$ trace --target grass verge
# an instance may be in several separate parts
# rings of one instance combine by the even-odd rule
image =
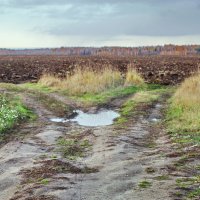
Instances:
[[[200,145],[200,76],[199,74],[195,76],[187,79],[186,79],[177,90],[173,97],[171,99],[169,103],[170,103],[169,109],[167,113],[167,123],[168,131],[171,135],[173,140],[178,143],[180,144],[187,145]]]
[[[182,170],[188,174],[189,178],[185,179],[177,179],[177,185],[180,190],[179,196],[182,195],[183,199],[200,199],[199,184],[199,176],[198,178],[199,170],[195,167],[195,163],[199,161],[200,149],[200,95],[200,73],[185,80],[180,86],[177,90],[173,97],[169,100],[169,108],[166,115],[166,122],[167,130],[173,142],[177,144],[180,152],[181,150],[183,156],[173,164],[180,172]]]
[[[11,98],[11,96],[1,94],[0,97],[0,132],[1,136],[4,135],[7,130],[11,128],[15,125],[20,121],[30,118],[34,118],[34,116],[32,112],[22,104],[22,102],[17,98]]]

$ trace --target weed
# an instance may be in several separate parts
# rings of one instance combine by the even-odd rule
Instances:
[[[198,166],[195,166],[195,169],[200,170],[200,165],[196,165]]]
[[[144,189],[148,188],[152,186],[152,183],[148,181],[144,180],[145,181],[142,181],[137,185],[141,188],[145,188]]]
[[[0,95],[0,133],[3,133],[8,129],[12,128],[15,124],[21,120],[24,120],[28,118],[30,119],[34,119],[35,117],[32,112],[21,103],[20,99],[15,98],[11,98],[11,96],[5,95]]]
[[[57,157],[56,155],[51,155],[51,159],[53,160],[58,158]]]
[[[39,183],[43,185],[48,185],[49,184],[49,180],[47,179],[41,179],[43,180],[39,180]]]
[[[83,157],[86,150],[87,149],[90,147],[91,147],[91,145],[88,140],[84,140],[70,139],[65,139],[63,138],[58,140],[59,150],[63,155],[65,157],[69,159],[73,160],[79,157]]]
[[[187,197],[191,199],[196,198],[194,199],[199,198],[200,198],[200,188],[196,189],[188,193]]]

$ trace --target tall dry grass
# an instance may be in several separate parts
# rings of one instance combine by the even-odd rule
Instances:
[[[75,75],[69,76],[68,76],[66,80],[64,82],[64,87],[68,90],[70,94],[75,94],[75,95],[79,94],[88,93],[98,93],[104,91],[108,89],[114,88],[121,85],[123,81],[121,74],[119,71],[109,68],[108,68],[101,71],[96,71],[85,69],[87,70],[81,69],[77,69],[74,74]]]
[[[171,135],[173,140],[177,143],[181,143],[181,145],[185,146],[185,145],[189,146],[190,145],[198,145],[199,147],[200,141],[200,75],[198,72],[196,75],[188,78],[181,84],[172,98],[171,101],[170,105],[167,112],[167,129],[170,134]]]
[[[144,80],[141,77],[137,72],[136,70],[129,67],[125,78],[124,79],[122,75],[119,70],[114,69],[111,67],[106,67],[101,70],[95,71],[93,69],[87,68],[76,68],[73,74],[69,75],[65,78],[61,79],[53,75],[47,74],[42,75],[38,83],[44,86],[52,87],[58,89],[66,90],[71,95],[81,95],[85,93],[94,93],[94,94],[102,92],[109,89],[115,88],[121,86],[129,86],[134,85],[138,86],[139,85],[144,84]]]
[[[144,84],[144,80],[134,67],[130,64],[128,65],[128,69],[127,71],[124,85],[126,86],[135,85],[142,85]]]
[[[43,74],[40,78],[38,82],[40,84],[44,86],[51,87],[61,87],[63,82],[63,80],[54,75],[50,74]]]
[[[173,98],[174,103],[175,103],[184,107],[200,107],[200,73],[197,73],[199,74],[193,76],[186,79],[177,90]]]
[[[52,75],[46,74],[45,74],[40,78],[39,83],[42,85],[67,90],[69,94],[74,95],[80,95],[86,93],[98,93],[104,91],[108,89],[114,88],[119,86],[123,84],[123,79],[121,73],[117,70],[116,70],[109,68],[105,68],[104,70],[100,71],[95,71],[91,69],[85,69],[77,68],[72,75],[67,76],[65,79],[60,79]]]

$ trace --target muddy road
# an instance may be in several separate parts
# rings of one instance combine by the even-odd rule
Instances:
[[[143,200],[147,199],[152,200],[159,200],[163,199],[168,200],[175,199],[173,195],[175,188],[175,179],[173,175],[169,175],[167,167],[176,159],[164,156],[171,152],[174,147],[170,142],[161,122],[163,117],[162,114],[167,98],[163,97],[158,101],[146,106],[140,106],[134,116],[132,116],[126,124],[122,126],[114,123],[106,126],[82,126],[75,122],[68,121],[62,122],[54,122],[49,119],[58,118],[58,114],[53,112],[42,104],[38,99],[24,93],[22,95],[25,104],[33,110],[39,117],[34,121],[24,123],[12,131],[13,138],[1,146],[0,151],[0,200],[7,200],[79,200]],[[72,157],[74,158],[69,157],[65,148],[58,145],[58,141],[63,138],[72,139],[78,141],[86,141],[90,143],[74,147],[76,151],[79,147],[85,146],[84,155]],[[115,100],[109,104],[112,105],[113,110],[117,112],[121,105],[126,99],[120,100]],[[57,100],[69,106],[72,103],[65,97],[54,95]],[[87,110],[90,113],[94,113],[96,108],[94,107]],[[73,109],[80,106],[73,103]]]

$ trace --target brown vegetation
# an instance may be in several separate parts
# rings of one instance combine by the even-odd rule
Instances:
[[[126,74],[126,76],[124,79],[123,77],[119,70],[114,69],[110,67],[106,68],[102,69],[104,70],[94,70],[90,68],[77,68],[74,72],[73,74],[69,75],[65,78],[59,78],[54,75],[46,74],[42,75],[39,81],[40,84],[44,86],[52,87],[56,89],[59,89],[66,90],[69,94],[74,95],[78,95],[86,93],[91,93],[95,94],[120,86],[140,85],[144,84],[144,80],[143,79],[137,71],[133,68],[129,68]]]
[[[176,103],[184,107],[200,107],[200,73],[198,73],[198,74],[188,78],[184,81],[176,92],[175,96],[174,94],[174,99],[175,103]]]

